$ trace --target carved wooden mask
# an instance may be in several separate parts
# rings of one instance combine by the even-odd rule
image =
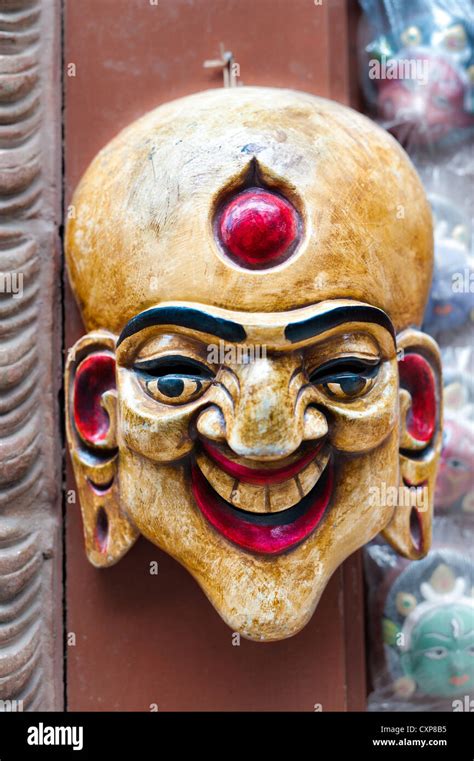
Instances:
[[[294,635],[308,622],[333,571],[350,554],[381,532],[399,552],[410,558],[421,558],[430,547],[433,487],[440,446],[440,363],[436,344],[419,330],[433,268],[431,216],[420,181],[405,154],[393,139],[366,118],[341,105],[298,92],[244,87],[204,92],[159,107],[122,132],[95,159],[75,192],[66,248],[69,273],[88,333],[71,349],[67,367],[67,431],[83,513],[87,556],[96,567],[113,564],[132,546],[139,532],[178,560],[191,572],[231,629],[255,640],[276,640]],[[409,491],[425,499],[395,501],[388,496]]]

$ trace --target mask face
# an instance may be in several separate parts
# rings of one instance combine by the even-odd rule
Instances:
[[[472,596],[472,564],[468,554],[464,555],[452,550],[432,551],[421,563],[408,565],[401,573],[388,594],[383,629],[385,642],[393,652],[389,660],[394,675],[403,672],[394,682],[395,693],[400,697],[409,699],[412,695],[444,698],[471,693],[474,680],[474,600]]]
[[[435,501],[436,507],[442,510],[452,509],[459,502],[462,509],[469,510],[469,496],[472,485],[472,476],[474,469],[474,437],[471,421],[449,416],[445,418],[445,425],[441,458],[438,478],[436,484]]]
[[[470,694],[474,681],[474,647],[473,606],[467,601],[465,605],[459,604],[445,606],[426,615],[413,632],[412,651],[403,658],[404,670],[415,682],[419,691],[427,695],[434,695],[446,697],[463,694]]]
[[[333,571],[351,553],[382,531],[398,550],[411,557],[422,557],[430,545],[432,493],[440,443],[439,360],[435,343],[409,326],[423,309],[410,299],[405,311],[394,295],[395,259],[382,246],[402,245],[418,260],[418,286],[426,280],[417,246],[421,244],[429,271],[426,230],[420,224],[426,203],[408,163],[388,137],[349,110],[297,93],[241,88],[227,103],[226,118],[217,124],[215,108],[230,96],[227,92],[205,93],[165,107],[133,126],[98,158],[77,192],[77,216],[68,233],[69,268],[90,332],[74,346],[68,365],[68,435],[83,510],[87,553],[96,566],[116,563],[140,533],[185,565],[231,628],[254,640],[276,640],[295,634],[308,622]],[[365,239],[357,256],[348,241],[365,237],[354,218],[368,214],[357,201],[350,216],[339,203],[330,144],[336,132],[353,182],[367,175],[346,132],[353,119],[353,129],[366,130],[409,181],[397,192],[412,195],[418,211],[399,231],[379,227],[369,247]],[[421,503],[396,508],[387,492],[426,488],[429,497]],[[149,192],[157,194],[153,172],[162,171],[172,167],[167,196],[150,205]],[[144,174],[141,158],[145,146],[157,168]],[[368,181],[373,193],[380,182],[388,194],[378,166]],[[181,133],[189,139],[170,156],[166,141],[180,142]],[[185,171],[186,160],[198,153],[198,167]],[[374,214],[380,216],[384,200],[373,196]],[[399,180],[389,173],[388,185],[397,188]]]

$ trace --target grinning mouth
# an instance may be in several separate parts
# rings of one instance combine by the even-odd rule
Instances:
[[[308,537],[316,528],[325,514],[333,490],[333,464],[329,455],[329,448],[319,445],[283,467],[248,468],[244,465],[228,459],[222,452],[206,442],[203,448],[205,456],[199,452],[192,466],[192,489],[195,500],[202,513],[216,530],[233,543],[249,551],[272,555],[291,549]],[[226,478],[234,484],[229,494],[229,499],[224,498]],[[296,478],[298,486],[297,499],[292,498],[290,487]],[[275,499],[279,489],[283,491],[283,502]],[[311,480],[300,477],[306,470],[310,470]],[[269,491],[274,485],[276,490],[269,501]],[[245,509],[240,506],[242,501],[246,502]],[[262,493],[266,500],[262,504]],[[212,469],[208,466],[212,459]],[[255,502],[250,504],[253,496]],[[302,482],[306,485],[303,491]]]
[[[224,472],[238,480],[247,483],[258,485],[281,483],[299,474],[314,459],[322,446],[323,441],[314,448],[310,449],[300,457],[294,461],[282,467],[272,468],[273,467],[261,468],[249,467],[242,464],[225,456],[219,449],[208,442],[202,441],[202,445],[204,450],[220,467]]]

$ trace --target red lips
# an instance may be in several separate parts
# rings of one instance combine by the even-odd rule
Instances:
[[[454,676],[449,679],[450,683],[456,686],[461,686],[468,682],[470,678],[469,675],[465,674],[461,676]]]
[[[215,529],[227,539],[241,547],[252,552],[273,555],[289,550],[307,538],[314,530],[322,518],[329,503],[333,487],[333,463],[329,461],[325,471],[311,491],[298,503],[292,507],[277,513],[252,513],[236,508],[218,495],[206,480],[195,463],[192,468],[192,491],[197,504],[203,514]]]
[[[307,465],[313,460],[321,448],[323,442],[321,442],[292,464],[276,469],[255,469],[247,467],[226,458],[220,450],[208,442],[203,440],[201,443],[204,450],[212,460],[214,460],[225,473],[245,483],[260,485],[280,483],[295,476]]]

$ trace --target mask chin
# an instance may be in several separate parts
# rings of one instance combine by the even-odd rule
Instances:
[[[89,560],[95,567],[106,567],[114,564],[127,552],[137,539],[139,532],[121,508],[118,478],[118,456],[116,432],[117,400],[115,377],[115,336],[103,330],[84,335],[69,351],[65,370],[66,408],[66,427],[68,443],[81,505],[86,553]]]
[[[427,554],[431,545],[433,502],[436,476],[442,441],[441,429],[442,419],[442,389],[440,353],[436,342],[425,334],[413,329],[407,329],[397,337],[397,348],[402,351],[399,363],[400,393],[400,417],[399,490],[410,490],[403,502],[396,507],[392,519],[381,534],[399,554],[410,559],[418,559]]]

